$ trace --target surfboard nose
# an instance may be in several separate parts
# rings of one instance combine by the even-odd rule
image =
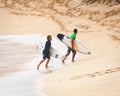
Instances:
[[[57,34],[57,38],[61,40],[62,41],[64,37],[64,35],[62,34]]]

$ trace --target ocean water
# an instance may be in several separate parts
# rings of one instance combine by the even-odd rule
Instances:
[[[45,63],[42,64],[39,71],[36,69],[37,65],[41,59],[42,57],[41,55],[37,53],[36,48],[36,44],[40,42],[44,42],[46,41],[46,37],[44,37],[40,34],[31,34],[27,35],[14,35],[0,36],[0,76],[0,95],[3,96],[46,96],[45,94],[41,92],[41,88],[45,87],[44,86],[44,85],[41,81],[41,79],[51,74],[56,71],[56,70],[65,66],[61,63],[61,59],[51,58],[51,60],[49,64],[49,70],[46,70],[45,67]],[[52,45],[52,46],[63,53],[65,53],[67,49],[66,50],[66,46],[61,43],[54,37],[53,36]],[[69,63],[68,61],[67,65]]]

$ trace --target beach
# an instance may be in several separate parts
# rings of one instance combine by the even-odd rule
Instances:
[[[0,0],[0,54],[1,52],[0,59],[0,95],[3,96],[120,96],[120,91],[119,93],[120,85],[120,37],[120,6],[118,2],[114,0],[108,1],[110,0],[104,1],[104,0],[92,2],[88,0],[69,0],[61,1],[53,0],[44,2],[43,0],[29,1],[15,0]],[[39,71],[36,69],[37,65],[40,61],[42,59],[42,55],[37,53],[36,46],[39,42],[45,42],[47,35],[52,35],[53,38],[52,43],[52,47],[54,47],[65,56],[67,48],[63,43],[62,46],[60,42],[56,37],[58,33],[61,33],[70,36],[74,28],[78,28],[77,40],[90,50],[91,54],[87,54],[77,53],[75,58],[75,62],[71,62],[72,54],[68,57],[64,64],[62,64],[61,59],[51,58],[51,61],[49,65],[49,71],[45,69],[45,62],[41,66]]]
[[[5,9],[3,9],[1,10],[0,21],[2,21],[0,24],[2,26],[0,29],[0,54],[1,52],[0,61],[0,90],[1,88],[0,94],[3,96],[22,96],[20,95],[29,96],[47,96],[41,91],[39,91],[43,88],[44,84],[45,83],[41,82],[41,79],[48,76],[53,70],[53,72],[62,67],[65,67],[61,64],[60,60],[55,60],[57,59],[52,58],[52,61],[50,63],[50,68],[51,72],[45,69],[45,63],[39,68],[42,70],[38,71],[37,69],[37,65],[40,61],[41,58],[42,60],[42,55],[38,53],[36,48],[38,43],[41,42],[43,42],[43,44],[46,40],[47,33],[49,33],[49,30],[52,29],[54,22],[53,22],[50,20],[43,17],[39,18],[37,18],[33,16],[18,16],[9,14],[9,11]],[[54,41],[52,42],[57,42],[55,35],[55,33],[53,33],[54,35],[53,39]],[[41,20],[45,22],[45,28],[43,28],[43,22],[39,23],[38,21],[42,21]],[[37,28],[41,23],[42,27],[37,29]],[[31,23],[31,19],[32,21],[34,17],[34,22]],[[48,30],[47,28],[46,30],[46,26],[49,26]],[[59,64],[55,65],[53,65],[57,62]],[[34,27],[35,29],[32,28],[33,26],[36,26],[36,28]],[[30,25],[32,29],[32,30],[28,28],[30,28]],[[47,24],[46,21],[46,20],[48,20]],[[26,21],[27,23],[27,24],[25,23]],[[9,23],[8,21],[9,19]]]

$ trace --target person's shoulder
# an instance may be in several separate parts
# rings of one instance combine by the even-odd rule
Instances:
[[[73,33],[72,33],[71,36],[75,34]]]
[[[45,42],[48,43],[48,44],[52,42],[48,40],[48,41]]]
[[[48,41],[47,39],[46,44]]]

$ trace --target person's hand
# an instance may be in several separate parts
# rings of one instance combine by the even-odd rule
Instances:
[[[76,50],[74,49],[76,48],[72,47],[73,50]]]
[[[49,55],[51,56],[53,54],[50,53]]]

